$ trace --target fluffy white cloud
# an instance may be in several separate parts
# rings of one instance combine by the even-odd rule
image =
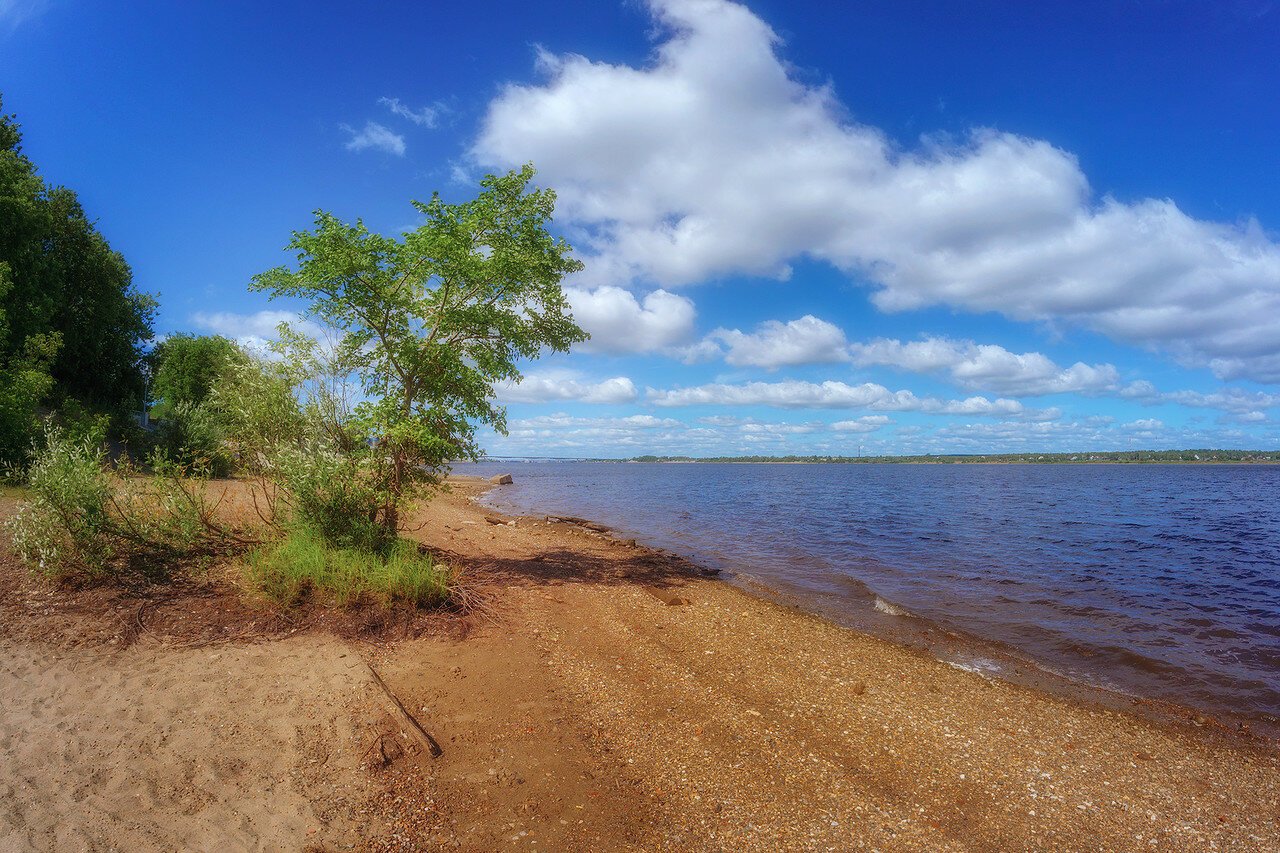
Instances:
[[[1019,401],[1008,399],[992,400],[979,396],[949,401],[918,397],[909,390],[892,391],[875,383],[852,385],[837,381],[817,383],[795,380],[786,380],[775,382],[753,382],[738,384],[715,383],[678,389],[647,389],[646,398],[657,406],[672,407],[699,405],[759,405],[786,408],[870,409],[880,411],[915,411],[938,414],[992,415],[1007,416],[1016,415],[1037,416],[1041,413],[1026,410]]]
[[[1158,431],[1164,428],[1164,423],[1158,419],[1139,419],[1137,420],[1123,424],[1121,428],[1124,429],[1148,432]]]
[[[886,415],[873,415],[827,424],[818,421],[793,423],[731,418],[700,418],[697,427],[672,418],[646,416],[590,418],[561,413],[511,421],[509,437],[489,436],[492,452],[526,455],[631,456],[646,454],[715,455],[774,454],[852,454],[856,447],[869,454],[971,453],[1092,451],[1151,448],[1154,441],[1169,447],[1204,447],[1216,439],[1231,446],[1256,446],[1258,440],[1239,430],[1206,431],[1198,428],[1172,428],[1151,418],[1120,425],[1107,418],[1029,422],[1025,418],[917,424],[876,432],[892,423]]]
[[[613,418],[593,418],[572,416],[565,413],[548,414],[514,420],[508,425],[513,429],[631,429],[683,428],[685,424],[673,418],[660,418],[650,415],[636,415]]]
[[[831,428],[837,431],[846,432],[865,433],[875,431],[892,422],[887,416],[877,415],[873,416],[866,416],[856,419],[839,421],[832,424]]]
[[[435,107],[423,107],[415,111],[401,102],[399,98],[381,97],[377,103],[385,106],[394,114],[423,127],[432,128],[436,127],[439,117],[439,109]]]
[[[1005,416],[1021,414],[1026,411],[1019,401],[1003,398],[991,400],[981,396],[974,396],[961,400],[948,401],[935,406],[930,400],[926,400],[922,411],[960,415],[984,415]],[[1042,410],[1048,413],[1050,420],[1058,414],[1057,410]],[[1043,416],[1037,414],[1037,419]]]
[[[762,436],[777,437],[791,435],[804,435],[819,432],[827,427],[822,423],[807,423],[803,424],[750,422],[739,425],[738,429],[739,433],[745,436]]]
[[[691,427],[679,420],[642,414],[623,417],[584,417],[555,413],[511,420],[507,436],[490,435],[488,444],[499,453],[513,453],[543,456],[568,454],[613,457],[659,452],[706,452],[713,443],[723,438],[721,432]]]
[[[707,426],[694,426],[676,419],[642,414],[625,417],[583,417],[560,413],[511,420],[507,437],[490,436],[490,443],[505,453],[536,455],[628,456],[652,453],[710,455],[730,454],[843,453],[849,450],[847,441],[851,434],[859,434],[860,439],[892,422],[887,416],[877,415],[829,424],[821,421],[797,423],[730,418],[702,418],[697,422]]]
[[[923,402],[908,390],[892,392],[883,386],[872,383],[853,386],[837,381],[827,381],[820,384],[796,380],[786,380],[777,382],[755,382],[739,384],[715,383],[691,387],[665,390],[649,388],[646,398],[657,405],[670,407],[696,405],[764,405],[785,408],[873,408],[902,411],[918,410]]]
[[[405,141],[403,136],[376,122],[368,121],[362,129],[358,130],[346,125],[341,127],[351,136],[345,146],[348,150],[359,151],[369,149],[374,149],[398,156],[403,156],[406,149]]]
[[[592,290],[569,286],[565,291],[576,322],[592,335],[591,340],[579,346],[582,351],[620,353],[665,350],[687,342],[693,337],[696,312],[694,304],[689,298],[656,289],[639,300],[632,293],[619,287],[603,286]]]
[[[548,371],[540,373],[526,374],[519,383],[499,383],[496,387],[498,399],[504,403],[516,402],[535,403],[554,401],[575,401],[587,403],[615,404],[633,402],[639,394],[632,380],[626,377],[615,377],[599,381],[583,380],[574,373],[566,371]]]
[[[882,339],[851,345],[850,352],[855,363],[862,365],[885,365],[920,373],[945,372],[961,387],[987,390],[1019,397],[1072,392],[1096,393],[1117,388],[1119,373],[1111,364],[1087,365],[1081,362],[1063,369],[1041,353],[1032,352],[1017,354],[997,345],[930,337],[906,343],[891,339]]]
[[[1237,414],[1280,407],[1280,395],[1231,387],[1225,387],[1209,393],[1187,390],[1160,392],[1150,381],[1140,380],[1124,386],[1119,392],[1119,396],[1149,404],[1172,403],[1193,408],[1207,408]]]
[[[903,443],[901,453],[987,453],[1058,452],[1076,450],[1120,449],[1141,444],[1142,439],[1132,432],[1121,434],[1094,424],[1067,421],[1027,423],[1019,421],[998,421],[994,422],[953,424],[908,437]]]
[[[667,33],[650,64],[640,68],[592,61],[582,56],[539,56],[544,85],[507,85],[491,103],[471,156],[481,163],[511,166],[532,160],[560,194],[562,215],[583,230],[595,282],[619,284],[641,279],[672,287],[737,272],[787,277],[789,260],[806,256],[825,260],[878,286],[873,299],[885,311],[944,304],[976,312],[995,311],[1020,320],[1062,319],[1138,345],[1163,347],[1185,362],[1209,366],[1221,376],[1280,382],[1280,248],[1253,222],[1235,225],[1193,220],[1169,200],[1150,199],[1128,204],[1094,195],[1074,156],[1044,141],[981,129],[962,140],[926,139],[913,150],[898,149],[880,130],[850,121],[829,87],[812,87],[793,79],[776,53],[779,37],[745,7],[722,0],[650,0],[651,12]]]
[[[720,328],[710,333],[703,344],[712,344],[715,351],[724,346],[723,357],[728,364],[739,366],[755,366],[773,369],[783,366],[841,362],[849,360],[845,336],[842,329],[810,314],[789,322],[769,321],[761,324],[751,333]]]
[[[293,329],[317,340],[326,340],[325,331],[315,322],[304,319],[295,312],[276,310],[264,310],[249,314],[243,314],[231,312],[196,312],[190,319],[196,327],[236,341],[242,345],[258,351],[264,351],[268,342],[277,338],[277,328],[282,322],[290,325]]]

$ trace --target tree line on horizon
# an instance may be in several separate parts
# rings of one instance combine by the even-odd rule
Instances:
[[[887,455],[873,456],[805,455],[756,455],[705,457],[644,455],[620,461],[656,463],[807,463],[811,464],[886,463],[976,464],[985,463],[1032,463],[1053,464],[1215,462],[1221,463],[1280,462],[1280,451],[1204,449],[1184,450],[1146,450],[1046,453],[962,454]]]

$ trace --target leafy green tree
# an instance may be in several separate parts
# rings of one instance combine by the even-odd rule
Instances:
[[[8,286],[0,296],[0,308],[6,315],[6,324],[0,331],[0,364],[22,355],[33,337],[59,335],[62,344],[49,367],[54,403],[70,397],[92,408],[122,413],[139,407],[143,394],[143,345],[150,339],[156,300],[133,288],[131,271],[119,253],[114,252],[86,215],[73,190],[47,185],[30,159],[22,153],[20,129],[13,116],[0,113],[0,261],[8,265]]]
[[[360,398],[345,421],[354,453],[364,449],[364,468],[378,497],[369,514],[393,539],[404,499],[422,485],[436,483],[449,460],[478,457],[473,424],[483,423],[505,433],[505,410],[494,402],[494,383],[521,378],[518,361],[538,357],[544,350],[563,351],[588,337],[574,322],[561,286],[563,277],[582,268],[568,244],[548,233],[556,195],[549,189],[531,188],[533,167],[485,178],[476,199],[448,205],[435,193],[428,203],[413,202],[426,222],[401,238],[372,234],[361,221],[348,225],[325,211],[317,211],[313,231],[295,232],[288,248],[297,252],[297,268],[279,267],[255,277],[251,287],[275,296],[306,299],[309,315],[335,331],[334,361],[349,367]]]
[[[23,350],[10,356],[0,367],[0,466],[20,466],[40,431],[39,407],[48,395],[55,383],[48,369],[62,343],[55,332],[47,335],[38,334],[27,337]],[[0,290],[5,286],[5,266],[0,262]],[[4,322],[4,314],[0,311],[0,328]]]
[[[248,362],[248,357],[235,342],[220,336],[198,336],[179,334],[167,338],[155,347],[150,357],[153,374],[150,397],[156,401],[151,413],[159,420],[155,447],[167,459],[185,468],[216,476],[224,476],[230,471],[232,460],[226,439],[227,426],[230,416],[213,397],[215,389],[231,380],[234,367]]]
[[[164,418],[179,406],[200,406],[205,403],[215,385],[226,372],[232,360],[242,358],[240,348],[232,341],[222,336],[199,336],[179,334],[167,338],[156,346],[151,356],[153,368],[150,396],[156,403],[152,410],[155,417]]]

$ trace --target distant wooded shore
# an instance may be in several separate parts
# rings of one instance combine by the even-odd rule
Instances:
[[[1237,464],[1260,463],[1280,463],[1280,451],[1194,450],[1169,450],[1081,453],[961,454],[897,456],[751,456],[717,457],[647,456],[632,457],[628,462],[711,463],[894,463],[917,464],[1009,464],[1170,463],[1230,463]]]
[[[812,455],[691,457],[646,455],[622,459],[614,458],[489,456],[487,460],[608,462],[623,463],[741,463],[820,464],[877,463],[913,464],[1163,464],[1177,463],[1198,464],[1280,464],[1280,450],[1185,450],[1058,453],[977,454],[944,454],[865,456]]]

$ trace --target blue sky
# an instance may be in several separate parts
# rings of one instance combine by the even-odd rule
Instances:
[[[1280,446],[1280,13],[1270,2],[754,2],[711,1],[432,4],[247,3],[119,4],[0,0],[0,93],[24,126],[25,148],[48,180],[75,188],[99,227],[132,264],[138,287],[162,295],[158,332],[219,332],[252,342],[297,308],[246,292],[251,275],[288,260],[281,248],[319,207],[390,233],[416,224],[410,198],[472,196],[478,176],[532,161],[561,198],[556,221],[588,267],[567,285],[577,318],[594,336],[581,350],[531,363],[521,386],[504,388],[512,434],[483,438],[493,454],[566,455],[973,452]]]

